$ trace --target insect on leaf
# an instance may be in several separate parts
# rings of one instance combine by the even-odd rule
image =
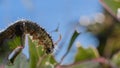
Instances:
[[[30,34],[28,35],[32,36],[31,40],[29,40],[29,45],[30,43],[29,48],[30,50],[29,51],[31,56],[30,56],[33,60],[34,58],[36,63],[36,60],[40,60],[37,58],[41,58],[39,57],[44,54],[46,55],[46,53],[49,54],[53,52],[53,48],[54,48],[53,42],[51,38],[47,32],[37,24],[31,21],[25,20],[20,20],[18,21],[17,21],[13,24],[11,25],[6,29],[2,32],[0,34],[0,64],[7,64],[9,62],[12,64],[14,64],[14,61],[19,54],[21,52],[24,47],[25,43],[25,38],[26,34]],[[31,42],[33,41],[35,41],[33,40],[38,41],[33,43]]]

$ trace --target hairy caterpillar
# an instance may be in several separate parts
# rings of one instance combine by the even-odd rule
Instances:
[[[25,20],[21,20],[16,22],[15,23],[7,28],[7,29],[0,33],[0,55],[1,53],[3,48],[7,47],[7,45],[5,46],[4,44],[7,38],[8,39],[12,39],[16,36],[18,36],[22,39],[19,40],[23,41],[20,43],[23,45],[20,45],[24,47],[25,35],[25,34],[29,34],[34,37],[32,38],[38,40],[38,42],[40,45],[44,45],[44,48],[47,54],[51,53],[53,51],[54,47],[53,42],[51,38],[47,32],[37,24],[31,21]]]

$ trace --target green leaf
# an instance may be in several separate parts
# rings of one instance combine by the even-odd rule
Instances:
[[[67,51],[62,58],[63,59],[59,62],[61,63],[66,55],[68,54],[72,46],[72,45],[79,34],[76,30],[75,30],[71,38]]]
[[[2,45],[0,47],[0,64],[5,64],[6,65],[10,60],[8,58],[11,53],[18,47],[22,45],[22,42],[20,37],[18,36],[13,37],[15,38],[9,39],[4,39],[4,41]],[[14,58],[13,61],[14,63],[14,59],[17,57],[12,57]],[[18,52],[19,53],[21,50],[18,51]]]
[[[28,62],[28,59],[24,56],[26,55],[21,54],[17,55],[17,56],[14,61],[15,61],[13,65],[9,66],[11,65],[5,65],[5,68],[53,68],[56,64],[57,63],[52,55],[46,54],[46,53],[42,45],[38,45],[38,42],[34,40],[34,41],[29,38],[28,39],[29,47],[29,51],[30,57]],[[11,48],[13,49],[14,47],[18,47],[16,46],[20,44],[19,41],[20,41],[19,38],[15,38],[14,40],[9,41],[9,44],[7,45],[13,46]],[[1,62],[4,60],[0,59]]]
[[[120,10],[120,0],[100,0],[104,8],[109,12],[115,17],[118,19],[117,17],[118,11],[119,8]]]
[[[54,58],[53,56],[49,55],[50,56],[46,56],[42,61],[40,67],[43,68],[54,68],[57,63]]]
[[[112,62],[118,66],[119,68],[120,66],[120,50],[118,53],[114,54],[114,56],[112,58]]]
[[[10,48],[10,49],[14,49],[19,46],[22,45],[21,42],[21,38],[16,36],[15,38],[8,41],[7,44]]]
[[[68,51],[69,53],[69,51],[72,46],[72,45],[79,34],[76,30],[75,31],[71,39],[69,45],[67,53]]]
[[[41,56],[42,57],[44,53],[43,48],[41,45],[37,47],[37,42],[35,41],[33,42],[29,37],[28,40],[29,44],[29,48],[30,60],[30,68],[37,68],[37,63],[41,60],[42,60]]]
[[[83,47],[79,45],[81,44],[76,44],[79,46],[78,49],[77,53],[75,57],[75,62],[88,60],[96,58],[100,57],[99,56],[99,54],[96,48],[91,47],[87,48],[83,48]]]
[[[55,61],[53,56],[48,54],[47,55],[42,45],[38,45],[37,42],[38,41],[33,41],[29,38],[28,37],[29,41],[29,46],[30,60],[30,68],[53,68],[57,62]]]
[[[5,68],[30,68],[29,65],[28,61],[25,55],[21,53],[22,54],[20,54],[17,56],[14,64],[10,66],[11,65],[6,65]]]

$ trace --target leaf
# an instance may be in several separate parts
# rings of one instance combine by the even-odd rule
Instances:
[[[72,45],[74,42],[76,38],[79,34],[77,31],[75,31],[71,39],[69,44],[68,51],[69,51],[72,46]]]
[[[13,39],[8,41],[7,43],[10,48],[10,49],[14,49],[19,46],[21,45],[21,39],[18,35],[18,38],[17,36]]]
[[[48,57],[44,58],[44,60],[42,60],[40,67],[43,68],[54,68],[57,63],[54,58],[54,57],[50,55],[51,56],[46,56]]]
[[[7,29],[0,33],[0,59],[1,63],[0,63],[1,65],[5,64],[4,62],[8,63],[6,62],[8,61],[9,63],[9,61],[13,63],[16,58],[24,47],[25,37],[26,34],[30,34],[33,37],[31,41],[30,37],[28,40],[29,40],[29,48],[30,60],[29,65],[30,63],[30,68],[40,68],[41,66],[42,60],[45,60],[45,62],[47,61],[44,59],[47,59],[48,55],[48,54],[45,53],[51,53],[54,47],[53,44],[51,37],[49,35],[45,30],[35,23],[30,21],[24,20],[25,21],[21,20],[19,21],[18,21],[14,24],[8,27]],[[38,40],[39,42],[39,44],[44,44],[42,45],[38,45]],[[43,50],[46,49],[48,50]],[[46,46],[43,46],[44,45]]]
[[[91,48],[93,47],[86,48],[86,49],[81,46],[80,45],[81,44],[76,44],[79,45],[77,53],[76,54],[75,58],[75,62],[88,60],[98,58],[99,56],[99,54],[96,48]]]
[[[37,41],[33,41],[29,38],[28,37],[29,42],[29,46],[30,60],[30,68],[53,68],[57,62],[55,61],[53,56],[48,54],[47,55],[42,45],[39,45],[38,46]]]
[[[28,59],[22,54],[17,55],[17,56],[14,61],[15,61],[13,65],[9,66],[10,65],[5,65],[6,68],[53,68],[57,62],[55,61],[53,56],[51,55],[46,54],[45,50],[44,50],[42,45],[39,45],[38,47],[37,41],[34,41],[29,38],[28,39],[29,47],[29,51],[30,57],[28,62]],[[16,44],[12,41],[16,41],[19,39],[15,39],[11,41],[9,41],[9,45],[11,45],[11,46]],[[0,61],[2,61],[1,59]]]
[[[69,52],[72,46],[72,45],[79,34],[76,30],[75,30],[71,38],[67,51],[62,58],[60,62],[61,63],[65,57]]]
[[[118,53],[114,54],[114,56],[112,58],[112,62],[118,66],[119,68],[120,66],[120,50]]]
[[[112,14],[110,15],[112,15],[120,21],[120,20],[117,16],[119,10],[120,12],[120,0],[100,0],[101,3],[106,10],[110,13]]]
[[[6,65],[5,68],[30,68],[29,65],[28,61],[25,55],[21,53],[21,54],[18,55],[13,66],[12,64],[11,66],[9,65],[10,66]]]
[[[42,57],[43,53],[46,53],[43,51],[43,47],[41,47],[41,45],[38,48],[37,45],[36,45],[37,43],[32,41],[30,38],[28,38],[28,42],[29,42],[29,54],[30,54],[30,68],[37,68],[37,62],[40,61],[40,59],[42,60],[41,57]],[[40,59],[39,58],[40,58]]]
[[[13,37],[15,38],[9,39],[4,39],[3,45],[1,45],[0,50],[0,64],[5,64],[5,66],[8,62],[9,64],[10,59],[8,59],[9,55],[18,47],[22,45],[21,42],[22,42],[20,37],[18,36]],[[13,59],[12,63],[13,61],[14,63],[14,59],[17,57],[12,57]],[[18,52],[19,54],[21,50],[19,50]],[[5,62],[4,63],[4,61],[5,61]]]

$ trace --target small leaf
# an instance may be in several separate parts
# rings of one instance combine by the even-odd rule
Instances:
[[[73,34],[69,44],[68,51],[69,51],[72,46],[72,45],[74,42],[76,38],[79,34],[76,30],[75,30],[74,34]]]
[[[114,54],[114,56],[112,58],[112,62],[118,66],[119,68],[120,66],[120,50],[118,53]]]
[[[40,67],[43,68],[54,68],[57,63],[52,55],[48,55],[50,56],[47,56],[43,59]]]
[[[20,54],[17,56],[14,64],[10,66],[9,64],[9,66],[7,65],[6,64],[5,68],[29,68],[29,64],[27,59],[26,56],[21,53],[22,54]]]
[[[100,0],[100,1],[105,9],[110,13],[112,14],[110,15],[112,15],[120,21],[120,0]]]
[[[60,64],[69,52],[75,40],[79,34],[76,30],[75,30],[71,38],[67,51],[62,58],[62,60],[60,62]]]
[[[29,38],[28,37],[29,42],[29,46],[30,60],[30,68],[53,68],[57,62],[55,61],[53,56],[49,54],[46,54],[45,49],[44,51],[43,45],[39,45],[38,46],[37,41],[33,41]]]
[[[15,38],[8,41],[7,43],[10,48],[10,49],[14,49],[19,46],[22,45],[23,46],[21,43],[21,38],[16,36]]]
[[[15,38],[9,39],[4,39],[3,43],[0,47],[0,64],[5,64],[5,65],[10,61],[9,58],[8,58],[11,53],[18,47],[22,45],[22,42],[20,37],[18,36],[13,37]],[[14,58],[15,59],[16,58],[18,54],[16,52],[16,56],[10,58]],[[21,50],[19,50],[18,52],[19,54]],[[12,62],[14,63],[14,59]],[[4,61],[5,61],[5,62],[4,63]]]
[[[78,44],[76,44],[80,46],[79,48],[78,46],[78,50],[77,53],[75,57],[75,62],[81,61],[88,60],[96,58],[100,57],[99,56],[99,54],[96,48],[94,48],[90,47],[86,49],[84,48]]]

